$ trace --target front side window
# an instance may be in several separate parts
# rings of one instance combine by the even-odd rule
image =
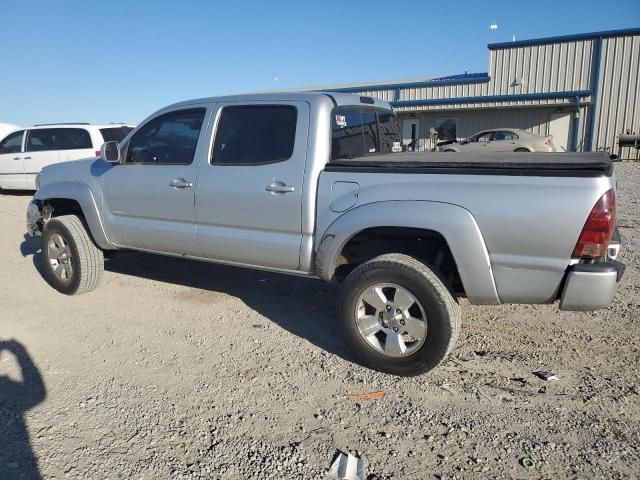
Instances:
[[[355,107],[341,107],[333,110],[331,119],[332,125],[332,160],[343,159],[351,159],[374,154],[394,152],[394,145],[399,149],[400,141],[400,129],[395,114],[386,110],[366,109]]]
[[[486,132],[478,136],[478,141],[481,142],[487,142],[492,141],[494,134],[494,132]]]
[[[468,142],[486,142],[490,141],[493,137],[493,132],[482,132],[473,136],[468,139]]]
[[[453,118],[436,118],[435,124],[435,128],[438,134],[438,140],[445,141],[457,140],[457,119]]]
[[[232,106],[223,108],[215,136],[215,140],[211,160],[212,164],[225,165],[254,165],[267,164],[285,161],[291,157],[294,148],[297,116],[297,109],[291,106],[283,105],[260,105],[258,106]]]
[[[39,129],[29,130],[27,137],[26,151],[31,152],[59,150],[62,148],[62,138],[64,129],[57,128],[53,129]]]
[[[21,131],[13,132],[4,139],[0,144],[0,154],[4,154],[19,153],[21,152],[24,130]]]
[[[145,164],[188,165],[193,162],[202,125],[205,117],[206,109],[202,108],[196,108],[171,112],[156,117],[143,126],[131,139],[127,146],[126,163]]]
[[[75,128],[69,128],[63,130],[62,141],[62,149],[68,150],[73,149],[92,149],[92,145],[91,138],[89,134],[85,129]]]

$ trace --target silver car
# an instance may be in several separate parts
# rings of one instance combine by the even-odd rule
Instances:
[[[458,142],[439,144],[438,150],[445,152],[555,152],[556,149],[551,136],[541,136],[532,134],[523,130],[510,128],[497,128],[499,129],[484,130],[473,135],[465,140]]]

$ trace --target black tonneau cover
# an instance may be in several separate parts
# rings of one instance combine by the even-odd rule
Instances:
[[[334,160],[325,166],[325,171],[340,171],[349,170],[367,172],[410,173],[473,174],[541,176],[609,176],[613,172],[611,159],[606,152],[552,153],[499,152],[463,153],[441,152],[407,152],[393,154],[375,155],[353,159]]]

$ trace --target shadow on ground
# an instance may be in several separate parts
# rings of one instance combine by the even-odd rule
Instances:
[[[337,288],[324,282],[307,278],[266,272],[149,254],[128,252],[116,255],[106,262],[106,269],[115,273],[135,276],[205,290],[224,293],[239,298],[249,307],[279,326],[329,352],[338,355],[347,360],[354,362],[344,343],[336,316]]]
[[[0,341],[0,356],[3,360],[7,359],[5,353],[12,355],[17,363],[23,380],[17,381],[5,374],[4,366],[8,364],[3,363],[0,369],[0,479],[40,479],[37,461],[31,447],[28,430],[24,418],[26,412],[43,401],[46,397],[46,390],[40,374],[23,345],[14,340]]]
[[[0,196],[17,196],[15,197],[24,196],[32,196],[34,195],[34,191],[28,190],[12,190],[0,189]]]

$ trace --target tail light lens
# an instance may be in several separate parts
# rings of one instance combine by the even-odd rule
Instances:
[[[615,226],[615,193],[612,188],[601,197],[593,208],[583,228],[572,255],[573,258],[597,258],[605,256],[608,245],[612,237]]]

